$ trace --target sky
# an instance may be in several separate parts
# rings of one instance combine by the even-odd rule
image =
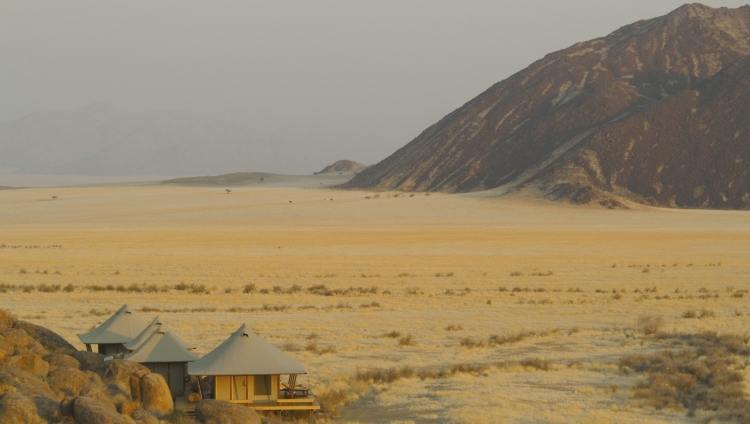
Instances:
[[[607,34],[628,23],[663,15],[683,4],[678,0],[648,0],[446,1],[442,0],[312,1],[98,1],[0,1],[0,123],[40,110],[70,110],[101,101],[127,111],[181,110],[216,113],[239,111],[261,111],[294,119],[310,119],[377,135],[378,140],[360,136],[359,143],[380,143],[383,148],[368,148],[369,162],[384,158],[431,124],[490,87],[551,52]],[[740,7],[745,1],[720,0],[703,2],[711,7]]]

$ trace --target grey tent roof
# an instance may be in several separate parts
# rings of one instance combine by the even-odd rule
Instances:
[[[302,364],[298,361],[290,357],[257,335],[245,324],[244,324],[226,340],[213,350],[197,361],[188,363],[188,374],[193,375],[263,375],[286,374],[305,374],[306,372]]]
[[[141,343],[139,347],[132,352],[124,355],[124,359],[135,362],[144,363],[169,362],[189,362],[197,360],[200,356],[188,350],[169,327],[165,325],[160,325],[157,331],[152,332],[148,339]]]
[[[84,344],[106,344],[127,343],[137,336],[148,324],[145,320],[126,304],[125,304],[114,314],[96,329],[84,334],[77,335]]]
[[[135,351],[138,348],[151,337],[151,335],[158,331],[164,322],[157,316],[151,323],[132,340],[124,344],[125,348],[131,351]],[[171,329],[169,330],[173,337],[177,339],[188,351],[196,348],[196,347],[183,338],[180,334]]]

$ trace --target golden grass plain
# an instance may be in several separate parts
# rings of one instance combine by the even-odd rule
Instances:
[[[643,339],[635,327],[640,316],[662,317],[668,330],[692,332],[709,329],[724,333],[749,333],[750,277],[750,212],[654,209],[637,205],[629,211],[565,205],[522,196],[493,198],[452,195],[379,193],[293,188],[234,187],[229,195],[221,188],[134,186],[8,190],[0,191],[0,285],[0,306],[23,319],[49,327],[82,349],[76,334],[87,331],[125,303],[142,310],[146,319],[158,315],[198,346],[201,355],[215,347],[243,322],[305,364],[309,374],[301,379],[319,393],[341,388],[350,399],[333,422],[695,422],[682,411],[642,407],[629,394],[641,377],[622,372],[617,365],[621,355],[660,349],[660,342]],[[443,370],[460,363],[481,366],[477,370],[424,379],[414,376],[387,383],[367,383],[353,378],[359,370],[407,366],[417,370]],[[547,371],[520,363],[535,357],[549,362]],[[72,285],[72,292],[39,292],[42,286]],[[174,289],[181,284],[207,287],[209,294]],[[500,345],[491,343],[491,336],[511,339],[520,333],[527,336]],[[688,319],[682,313],[705,310],[715,315]],[[315,294],[307,289],[322,284],[334,295]],[[127,291],[130,285],[168,292]],[[115,290],[92,291],[91,286],[110,286]],[[242,293],[248,283],[257,287],[252,293]],[[398,342],[411,334],[411,344]],[[394,330],[399,337],[383,337]]]

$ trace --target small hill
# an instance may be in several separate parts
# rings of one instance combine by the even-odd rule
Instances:
[[[499,194],[523,187],[539,189],[548,197],[577,203],[602,202],[606,205],[619,197],[657,206],[695,208],[750,209],[750,125],[750,85],[748,75],[750,48],[750,5],[732,9],[689,4],[661,17],[636,22],[601,38],[577,44],[547,56],[490,88],[422,132],[418,137],[381,162],[362,171],[342,187],[371,190],[436,191],[452,193],[495,189]]]
[[[327,166],[320,171],[314,174],[319,174],[333,172],[347,172],[358,171],[367,167],[364,164],[349,160],[340,160]]]

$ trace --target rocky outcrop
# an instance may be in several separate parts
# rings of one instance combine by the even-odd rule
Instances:
[[[97,389],[101,391],[105,390],[104,385],[98,375],[90,371],[85,372],[81,371],[76,368],[62,367],[52,371],[48,374],[51,389],[58,393],[68,396],[79,396],[84,389]]]
[[[0,397],[0,424],[17,424],[21,423],[34,424],[46,424],[49,422],[40,416],[37,411],[37,406],[33,399],[27,397],[17,393],[10,393]]]
[[[78,351],[71,354],[72,357],[78,361],[79,361],[80,365],[79,369],[83,371],[92,371],[96,370],[99,366],[103,364],[105,356],[101,354],[93,352],[83,351]]]
[[[8,328],[11,328],[15,320],[12,314],[11,315],[8,311],[2,310],[0,310],[0,332]]]
[[[75,399],[73,403],[74,416],[76,423],[85,424],[134,424],[135,422],[132,418],[119,414],[116,410],[114,411],[97,399],[90,398],[85,396],[82,396]]]
[[[465,192],[494,189],[501,194],[527,185],[539,188],[548,195],[577,202],[597,202],[612,206],[606,199],[619,196],[647,204],[672,207],[699,207],[729,209],[750,209],[749,141],[746,58],[750,55],[750,6],[716,9],[692,3],[661,17],[637,22],[601,38],[581,43],[548,55],[527,68],[493,86],[424,131],[417,138],[381,162],[362,171],[342,187],[373,190]]]
[[[62,337],[47,328],[24,321],[16,321],[13,325],[13,327],[24,331],[31,337],[38,342],[51,353],[59,353],[70,354],[75,352],[78,350]]]
[[[217,424],[234,423],[261,424],[261,420],[258,414],[253,410],[242,405],[238,405],[230,402],[219,400],[209,400],[202,401],[196,405],[195,414],[196,418],[203,424]]]
[[[68,355],[62,354],[47,354],[42,359],[49,363],[49,368],[50,372],[58,368],[72,368],[79,369],[80,365],[80,362],[74,358]]]
[[[38,355],[32,354],[28,354],[24,355],[17,355],[6,358],[4,365],[10,367],[14,367],[35,375],[46,377],[49,371],[49,364]]]
[[[134,388],[131,383],[131,376],[136,374],[139,378],[151,372],[145,367],[137,363],[124,360],[114,359],[103,363],[95,371],[100,377],[109,390],[124,395],[129,400],[138,397],[139,388]]]
[[[161,417],[169,414],[173,412],[174,406],[170,390],[164,378],[159,374],[155,373],[151,373],[143,376],[141,380],[142,400],[142,404],[144,409],[151,414],[157,417]]]

